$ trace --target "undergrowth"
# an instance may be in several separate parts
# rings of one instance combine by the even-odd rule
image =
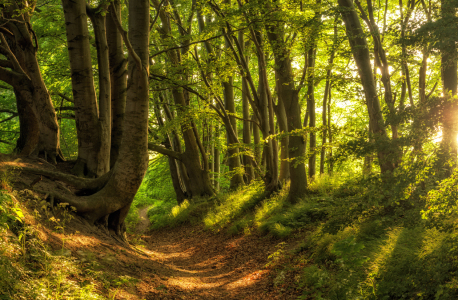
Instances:
[[[40,237],[40,222],[34,225],[26,220],[38,219],[60,233],[65,233],[66,223],[71,219],[68,207],[61,205],[55,208],[56,216],[52,214],[49,206],[29,190],[15,191],[9,186],[8,175],[4,173],[0,173],[1,188],[0,193],[0,300],[27,299],[35,300],[60,299],[114,299],[119,289],[130,286],[136,279],[125,276],[120,276],[107,272],[94,260],[83,260],[71,256],[71,252],[62,243],[62,248],[58,250],[52,250]],[[28,201],[31,207],[25,208],[21,202]],[[34,206],[33,212],[28,211]]]
[[[399,168],[397,172],[387,179],[378,175],[319,176],[309,185],[309,194],[294,205],[287,202],[288,186],[266,199],[261,182],[255,182],[236,191],[222,193],[217,197],[188,201],[177,207],[168,203],[150,210],[148,215],[155,229],[187,223],[200,226],[208,230],[224,232],[231,234],[250,234],[255,230],[283,241],[280,248],[270,256],[266,267],[273,269],[273,282],[281,294],[285,286],[295,289],[300,299],[458,299],[458,293],[458,232],[454,230],[438,230],[424,219],[425,198],[428,192],[420,187],[434,184],[434,177],[417,179],[417,174],[411,170]],[[292,241],[290,237],[300,237],[301,242],[291,247],[285,246]]]

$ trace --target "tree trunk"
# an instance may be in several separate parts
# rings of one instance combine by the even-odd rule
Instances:
[[[34,33],[31,27],[30,21],[30,17],[27,12],[17,15],[17,10],[19,10],[18,4],[12,3],[2,10],[2,17],[16,21],[6,21],[5,26],[9,32],[6,39],[2,33],[1,38],[3,49],[2,54],[8,59],[6,67],[11,69],[15,74],[3,67],[0,72],[0,79],[14,87],[15,93],[20,98],[16,101],[27,107],[22,112],[22,108],[18,108],[20,116],[20,122],[25,123],[22,128],[30,131],[26,133],[21,132],[22,137],[27,136],[27,141],[20,140],[18,146],[23,146],[27,148],[18,150],[25,155],[44,153],[46,157],[55,163],[57,158],[63,159],[60,148],[59,133],[59,128],[55,111],[48,91],[42,78],[36,55],[38,47],[38,43],[34,45],[33,37]],[[32,125],[34,122],[38,122],[38,130],[37,132],[36,123]]]
[[[384,122],[377,93],[371,67],[370,56],[366,39],[357,14],[353,5],[352,0],[338,0],[341,11],[340,12],[345,23],[347,35],[358,70],[365,94],[367,106],[372,132],[376,139],[383,141],[389,141],[386,131],[384,127]],[[390,150],[382,149],[377,149],[380,168],[382,173],[388,172],[394,170],[393,157]]]
[[[457,93],[457,57],[455,41],[453,38],[449,38],[442,42],[444,44],[441,49],[441,72],[443,84],[443,93],[446,100],[443,108],[442,117],[442,131],[441,154],[443,157],[443,163],[450,166],[446,167],[448,175],[451,175],[451,170],[455,167],[457,158],[457,133],[458,129],[457,122],[458,106],[454,98]],[[448,19],[452,20],[455,16],[455,6],[452,0],[441,0],[441,14],[442,18]]]
[[[213,186],[216,191],[219,191],[220,185],[219,186],[220,168],[220,152],[219,148],[215,146],[215,142],[212,144],[214,145],[213,150],[214,171],[214,175]],[[218,123],[215,127],[215,140],[218,140],[219,136],[220,126]]]
[[[327,118],[328,114],[327,109],[329,105],[328,102],[330,102],[331,84],[331,77],[333,64],[334,62],[335,52],[337,45],[337,16],[334,24],[334,35],[332,49],[329,61],[329,66],[327,70],[326,77],[325,90],[323,99],[322,112],[322,123],[323,127],[322,136],[322,143],[320,161],[320,174],[324,174],[324,168],[326,155],[326,151],[325,147],[327,138],[329,137],[327,133],[331,130],[328,126],[328,122]]]
[[[197,137],[194,132],[192,123],[190,124],[184,124],[181,126],[183,138],[185,145],[185,149],[183,157],[183,163],[186,168],[187,174],[189,178],[189,197],[214,195],[214,191],[211,184],[208,170],[208,166],[202,166],[200,162],[199,149]],[[162,22],[162,26],[161,35],[164,40],[170,39],[171,24],[170,23],[170,16],[166,13],[157,0],[153,0],[153,5],[159,12],[159,16]],[[174,87],[172,90],[172,94],[175,104],[179,108],[177,111],[178,117],[181,117],[184,113],[189,104],[182,88],[178,87]],[[180,66],[181,52],[179,56],[176,50],[167,51],[167,55],[172,65],[176,67]],[[203,151],[202,155],[206,155]]]
[[[112,120],[111,127],[111,140],[110,163],[110,168],[113,167],[119,155],[119,150],[121,145],[122,131],[123,126],[122,125],[126,102],[127,78],[127,72],[126,67],[127,61],[124,55],[122,37],[119,31],[117,30],[110,12],[108,12],[106,20],[107,30],[107,39],[109,54],[109,58],[111,89],[111,116]],[[121,20],[121,10],[120,1],[116,0],[111,4]]]
[[[108,172],[110,168],[111,130],[111,124],[112,120],[111,113],[111,85],[110,76],[109,53],[106,30],[106,14],[104,10],[100,8],[87,8],[87,11],[92,23],[94,29],[98,61],[99,89],[99,115],[98,126],[100,142],[99,150],[97,153],[97,175],[101,175]]]
[[[100,134],[98,120],[98,112],[96,96],[94,85],[87,19],[86,8],[86,0],[80,0],[73,1],[67,0],[62,0],[65,18],[68,47],[70,63],[72,83],[73,98],[75,106],[75,116],[78,139],[78,157],[77,162],[73,170],[76,175],[86,175],[90,177],[100,175],[98,172],[98,153],[100,149]]]
[[[231,175],[230,184],[230,189],[236,189],[244,184],[243,175],[240,171],[241,166],[240,161],[239,152],[239,148],[234,145],[231,141],[230,133],[228,131],[227,136],[227,150],[229,171]],[[224,96],[225,108],[228,112],[232,128],[227,128],[227,130],[234,130],[235,135],[237,136],[237,124],[236,120],[234,116],[236,114],[235,107],[233,87],[233,79],[231,75],[226,82],[223,82]]]
[[[148,126],[149,86],[148,82],[149,66],[149,22],[150,18],[149,11],[149,0],[131,0],[129,7],[129,38],[131,46],[129,50],[128,85],[127,98],[122,141],[118,159],[113,169],[99,179],[90,180],[96,182],[102,179],[106,184],[97,192],[91,195],[78,197],[60,194],[56,191],[49,191],[50,195],[55,196],[75,207],[78,213],[82,215],[91,222],[103,222],[119,236],[124,237],[125,228],[124,221],[134,197],[144,177],[148,163]]]
[[[316,173],[316,133],[312,131],[316,126],[315,100],[314,95],[314,74],[316,49],[315,48],[315,43],[313,43],[308,53],[308,58],[307,71],[308,75],[307,84],[307,110],[309,113],[309,123],[308,125],[312,130],[309,135],[309,152],[311,153],[309,159],[309,176],[312,181]]]
[[[290,54],[284,42],[283,33],[281,29],[270,26],[267,29],[267,34],[273,50],[275,61],[276,83],[279,99],[279,101],[283,101],[287,117],[287,125],[289,134],[296,131],[301,131],[302,127],[301,118],[301,108],[299,102],[298,92],[295,88],[292,68]],[[304,161],[305,153],[305,141],[301,133],[299,134],[295,133],[289,136],[289,152],[291,180],[290,189],[288,196],[289,201],[295,203],[307,193],[307,178]]]
[[[15,92],[18,113],[19,117],[20,131],[20,135],[17,141],[16,147],[16,151],[21,155],[27,156],[33,153],[35,149],[39,142],[40,134],[39,124],[34,112],[29,102],[24,99],[20,92],[14,89],[14,94]]]
[[[332,126],[331,128],[332,122],[331,106],[332,92],[332,82],[330,83],[329,92],[329,98],[327,102],[327,109],[328,115],[327,119],[328,123],[327,125],[328,131],[328,135],[329,143],[331,146],[329,150],[328,167],[328,172],[331,176],[333,172],[334,161],[333,163],[332,156],[333,152],[332,149],[333,137]]]
[[[278,190],[280,187],[280,183],[278,179],[278,151],[275,157],[275,149],[274,140],[269,136],[274,133],[271,129],[271,123],[275,122],[271,118],[270,114],[271,98],[268,91],[269,87],[267,77],[266,63],[264,51],[262,46],[263,44],[263,38],[260,32],[256,32],[256,41],[259,46],[257,50],[258,64],[258,74],[259,78],[258,85],[258,95],[259,103],[257,103],[257,108],[260,117],[261,131],[264,140],[263,155],[263,159],[265,159],[265,174],[264,178],[266,186],[266,190],[270,192]]]
[[[251,137],[250,124],[251,126],[250,117],[250,106],[248,98],[249,89],[247,79],[244,77],[242,77],[242,97],[243,123],[243,142],[247,148],[251,143]],[[243,155],[243,163],[245,171],[246,181],[248,185],[254,178],[254,170],[252,165],[251,160],[247,155]],[[242,52],[243,54],[245,50],[245,45],[243,33],[241,30],[238,37]],[[245,59],[248,63],[248,58],[246,55]],[[243,151],[246,152],[247,150]]]
[[[287,124],[287,118],[285,109],[283,101],[278,101],[278,103],[276,111],[277,121],[279,128],[280,133],[285,134],[281,138],[280,142],[281,146],[281,152],[280,156],[281,158],[280,166],[280,170],[279,181],[283,182],[290,179],[289,153],[288,152],[289,138]]]
[[[252,123],[253,140],[254,144],[254,158],[258,165],[261,165],[261,170],[263,166],[262,159],[262,153],[261,149],[262,145],[261,146],[260,130],[258,126],[256,124]],[[257,116],[253,115],[252,120],[257,122],[260,123],[260,121],[255,117]],[[259,174],[255,173],[255,178],[259,178]]]

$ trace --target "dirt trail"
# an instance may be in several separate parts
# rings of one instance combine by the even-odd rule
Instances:
[[[145,233],[149,228],[151,224],[147,215],[147,213],[149,209],[151,206],[145,206],[138,210],[139,220],[140,218],[139,222],[136,227],[135,231],[140,234]]]
[[[297,295],[279,294],[274,289],[269,271],[265,266],[268,261],[268,256],[275,251],[276,247],[281,241],[255,233],[229,237],[224,230],[218,233],[202,230],[199,225],[192,226],[186,225],[176,228],[148,231],[149,221],[146,215],[148,208],[140,209],[139,213],[142,220],[136,229],[138,233],[128,236],[134,248],[129,248],[116,241],[101,229],[88,224],[78,217],[72,220],[66,227],[66,235],[57,232],[43,220],[37,221],[33,216],[34,206],[29,206],[26,215],[27,223],[32,225],[43,224],[36,227],[41,239],[55,250],[62,250],[63,238],[68,254],[77,258],[82,268],[96,262],[106,277],[119,278],[126,275],[136,279],[135,284],[117,289],[115,299],[286,299],[295,299]],[[39,163],[24,158],[14,161],[5,156],[0,156],[0,168],[10,165],[52,168],[49,164]],[[27,191],[37,176],[32,174],[18,173],[15,189]],[[40,188],[59,188],[62,184],[44,178],[36,185]],[[105,287],[99,287],[102,291]]]
[[[134,235],[130,237],[136,245],[137,250],[123,247],[96,229],[89,232],[82,226],[78,226],[77,221],[72,221],[72,228],[79,230],[71,234],[71,239],[66,242],[65,248],[70,250],[73,255],[84,261],[96,261],[108,276],[120,277],[126,275],[139,280],[134,286],[120,289],[116,295],[115,299],[237,299],[297,299],[284,294],[280,295],[275,292],[269,270],[265,268],[268,255],[274,252],[280,241],[255,234],[229,237],[224,233],[217,234],[200,230],[195,227],[183,227],[149,232],[143,236]],[[60,248],[62,235],[48,230],[48,241],[55,245],[55,250]]]

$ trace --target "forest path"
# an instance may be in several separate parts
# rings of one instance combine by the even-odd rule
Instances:
[[[153,206],[146,206],[144,207],[143,207],[138,210],[139,220],[139,221],[135,229],[135,232],[139,234],[145,233],[149,228],[151,224],[147,215],[149,208]]]
[[[128,235],[132,248],[126,246],[108,235],[106,231],[89,224],[77,216],[65,225],[65,235],[55,228],[54,223],[48,220],[48,215],[36,218],[33,210],[40,209],[40,202],[32,200],[30,185],[38,176],[21,171],[14,179],[14,189],[18,191],[26,191],[23,201],[27,224],[33,227],[40,239],[51,248],[52,253],[63,253],[74,258],[77,266],[81,271],[73,280],[82,284],[87,281],[87,276],[93,276],[95,287],[110,299],[150,300],[157,299],[297,299],[297,293],[292,289],[284,290],[280,295],[278,287],[274,287],[270,269],[265,267],[269,261],[268,256],[278,250],[277,246],[283,241],[261,234],[257,231],[233,236],[229,236],[224,229],[218,232],[203,229],[200,224],[184,224],[179,227],[145,231],[149,226],[149,221],[146,215],[148,208],[140,209],[140,217],[146,218],[137,229],[137,233]],[[54,169],[52,165],[31,159],[0,155],[0,168],[20,166]],[[44,177],[35,185],[41,189],[56,189],[58,183]],[[62,164],[59,169],[65,172],[71,166]]]
[[[268,255],[275,251],[277,245],[280,241],[254,234],[234,236],[230,237],[224,232],[214,233],[194,227],[184,227],[151,231],[141,237],[146,242],[142,250],[151,260],[156,279],[149,282],[145,280],[137,286],[139,293],[148,299],[175,299],[275,299],[279,295],[274,295],[269,271],[266,267]],[[161,281],[158,285],[157,276]],[[286,299],[286,296],[279,299]]]

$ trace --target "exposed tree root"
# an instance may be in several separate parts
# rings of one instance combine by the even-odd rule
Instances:
[[[93,194],[102,189],[108,181],[112,173],[113,172],[109,172],[98,178],[93,179],[83,178],[68,174],[56,171],[52,171],[43,169],[23,167],[17,168],[22,171],[45,176],[49,178],[54,180],[58,180],[68,184],[74,187],[80,191],[75,194],[80,195],[88,195]]]

